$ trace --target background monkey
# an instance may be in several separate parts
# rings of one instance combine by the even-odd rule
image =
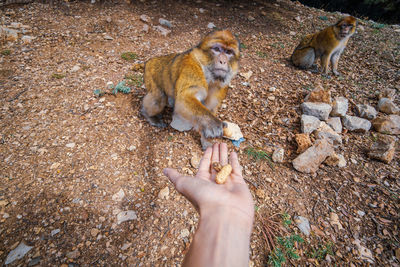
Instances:
[[[335,25],[332,25],[319,32],[312,34],[306,36],[295,49],[291,57],[291,59],[294,65],[306,69],[312,66],[316,58],[320,58],[321,62],[322,72],[327,75],[328,71],[329,61],[331,61],[333,73],[337,76],[341,74],[337,70],[338,62],[341,54],[346,46],[349,39],[354,33],[356,29],[356,19],[350,15],[338,21]]]
[[[228,85],[237,72],[239,65],[239,42],[229,30],[211,32],[195,47],[183,53],[177,53],[150,59],[145,66],[144,81],[148,92],[143,100],[141,112],[151,125],[162,127],[166,126],[162,119],[162,113],[167,103],[174,109],[171,126],[180,131],[185,131],[193,128],[200,133],[202,148],[206,149],[211,143],[206,139],[223,136],[223,122],[215,116],[216,111],[227,93]]]

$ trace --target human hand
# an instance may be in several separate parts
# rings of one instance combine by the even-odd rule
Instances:
[[[164,169],[164,174],[171,180],[178,192],[185,196],[195,207],[201,215],[205,215],[215,214],[215,212],[227,211],[234,212],[235,216],[239,216],[252,224],[254,213],[254,208],[252,196],[242,176],[242,172],[237,155],[234,151],[230,155],[229,162],[232,167],[232,172],[225,184],[220,185],[215,183],[216,172],[211,166],[212,162],[218,162],[223,166],[228,164],[228,158],[227,145],[223,143],[221,144],[214,144],[212,148],[207,148],[200,162],[198,171],[195,177],[187,176],[181,174],[175,169],[168,168]]]

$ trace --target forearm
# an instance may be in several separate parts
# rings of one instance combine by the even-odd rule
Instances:
[[[250,237],[252,229],[252,219],[248,215],[236,210],[223,208],[209,213],[201,214],[199,225],[184,261],[183,266],[188,266],[192,267],[201,266],[216,266],[221,267],[228,266],[230,267],[241,266],[239,267],[248,266],[249,254]]]

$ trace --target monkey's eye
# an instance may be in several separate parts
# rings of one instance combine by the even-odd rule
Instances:
[[[212,47],[212,50],[216,52],[221,52],[221,48],[217,46],[213,46],[215,47]]]
[[[232,55],[233,53],[233,51],[231,50],[225,50],[225,53],[228,55]]]

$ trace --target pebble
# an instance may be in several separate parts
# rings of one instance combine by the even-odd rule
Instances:
[[[104,39],[107,40],[113,40],[113,36],[112,38],[111,36],[106,34],[105,36],[104,34]]]
[[[125,196],[125,193],[123,189],[120,189],[119,191],[112,196],[112,200],[115,201],[119,202],[122,201]]]
[[[185,228],[186,229],[182,229],[180,235],[181,238],[184,238],[189,236],[190,234],[189,230]]]
[[[126,221],[135,220],[137,219],[137,216],[135,212],[131,210],[126,210],[128,211],[122,211],[117,214],[117,223],[118,225]]]
[[[31,36],[27,35],[25,35],[21,37],[21,41],[25,44],[28,44],[32,42],[36,37]]]
[[[369,105],[363,104],[358,104],[360,105],[356,105],[356,114],[362,118],[368,119],[370,120],[375,119],[378,113],[375,108]]]
[[[169,28],[172,28],[172,26],[171,22],[165,19],[161,18],[160,17],[159,22],[160,24]]]
[[[141,21],[148,23],[152,22],[151,21],[150,17],[146,15],[141,15],[140,18]]]
[[[122,252],[123,251],[129,248],[130,246],[131,248],[132,243],[125,243],[121,248]]]
[[[342,224],[340,223],[339,218],[337,214],[333,212],[331,212],[330,215],[330,222],[332,226],[335,226],[335,224],[338,228],[338,230],[342,230],[343,228]]]
[[[361,260],[364,260],[372,264],[374,263],[374,258],[371,251],[367,248],[361,245],[361,241],[357,239],[356,239],[352,242],[355,246],[356,245],[357,250]]]
[[[130,146],[129,146],[128,150],[132,152],[132,151],[136,150],[136,146],[132,145]]]
[[[60,229],[55,229],[51,231],[51,236],[53,236],[59,233],[60,231]]]
[[[205,9],[203,8],[199,8],[199,12],[202,13],[206,12],[205,11]]]
[[[66,144],[66,147],[71,148],[75,147],[75,143],[70,143]]]
[[[69,251],[66,255],[67,258],[71,259],[75,259],[79,257],[80,255],[80,253],[78,249],[74,250],[70,252]]]
[[[80,70],[80,66],[78,65],[76,65],[72,67],[71,72],[76,72]]]
[[[33,247],[34,246],[27,246],[24,242],[20,242],[20,243],[16,248],[11,251],[10,251],[5,260],[4,265],[6,265],[10,264],[16,260],[23,258]]]
[[[357,213],[360,217],[363,217],[365,214],[365,212],[360,210],[358,210]]]
[[[382,112],[386,113],[387,114],[395,114],[399,113],[400,110],[399,109],[393,102],[393,101],[388,98],[381,98],[378,103],[378,109]]]
[[[273,152],[272,157],[273,162],[278,163],[282,163],[284,159],[284,150],[283,148],[279,148],[277,149]]]
[[[161,32],[161,35],[166,36],[171,33],[171,30],[165,28],[161,26],[157,25],[158,26],[153,26],[153,28],[157,30],[160,34]]]
[[[275,87],[271,87],[267,90],[270,92],[275,92],[277,89]]]
[[[328,118],[326,122],[336,133],[342,133],[342,125],[340,117],[330,117],[332,118]]]
[[[304,235],[309,236],[310,234],[310,227],[309,220],[307,218],[300,216],[295,216],[294,219],[299,229]]]
[[[161,189],[158,195],[159,198],[162,199],[168,199],[169,197],[169,188],[167,185],[165,188]]]
[[[209,24],[208,22],[207,28],[212,29],[216,28],[215,24],[211,22]]]
[[[92,229],[91,229],[90,233],[92,237],[96,237],[99,233],[100,232],[99,229],[95,228],[94,228]]]
[[[116,153],[112,153],[114,154],[111,154],[111,159],[113,160],[117,160],[118,159],[118,155]]]

